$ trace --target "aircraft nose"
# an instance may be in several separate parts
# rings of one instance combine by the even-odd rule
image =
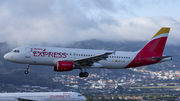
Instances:
[[[8,58],[7,54],[5,54],[4,57],[5,60],[9,59]]]
[[[86,101],[86,99],[87,98],[83,97],[83,101]]]
[[[8,53],[4,55],[4,59],[7,60],[9,60],[9,54]]]

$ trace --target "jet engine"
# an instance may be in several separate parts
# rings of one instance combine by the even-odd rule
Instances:
[[[72,71],[74,66],[73,67],[73,62],[67,61],[58,61],[57,66],[54,66],[54,71],[60,72],[67,71]]]

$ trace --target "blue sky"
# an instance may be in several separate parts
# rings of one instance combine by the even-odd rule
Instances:
[[[57,44],[62,45],[66,45],[71,44],[77,41],[80,41],[94,39],[106,41],[126,42],[133,41],[147,41],[162,27],[172,27],[169,35],[168,44],[178,45],[180,41],[180,17],[179,8],[180,0],[28,0],[30,1],[24,0],[1,0],[0,3],[0,42],[7,42],[11,46],[37,45],[41,45],[45,43],[49,45]]]

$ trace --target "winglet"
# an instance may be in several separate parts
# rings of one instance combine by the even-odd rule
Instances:
[[[115,55],[116,50],[114,50],[113,54]]]
[[[116,50],[115,50],[111,52],[107,52],[104,54],[108,55],[113,54],[115,55]]]

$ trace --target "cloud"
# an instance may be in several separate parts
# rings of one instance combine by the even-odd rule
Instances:
[[[132,7],[138,7],[144,5],[140,0],[136,2],[130,2],[126,0],[120,2],[116,2],[116,0],[109,1],[99,0],[85,0],[80,2],[77,0],[59,0],[55,1],[47,0],[38,0],[24,1],[20,0],[14,1],[10,1],[2,0],[0,3],[0,42],[6,42],[12,46],[37,45],[41,45],[45,43],[49,45],[59,44],[60,45],[67,45],[77,41],[89,40],[90,39],[95,39],[107,41],[123,41],[121,42],[130,41],[147,41],[162,27],[171,27],[170,38],[168,39],[168,43],[175,44],[179,42],[180,22],[180,17],[168,17],[164,16],[148,17],[137,17],[135,11],[133,11]],[[135,15],[135,16],[123,18],[115,13],[121,14],[125,14],[121,16],[126,16]],[[135,4],[132,6],[127,4]]]

